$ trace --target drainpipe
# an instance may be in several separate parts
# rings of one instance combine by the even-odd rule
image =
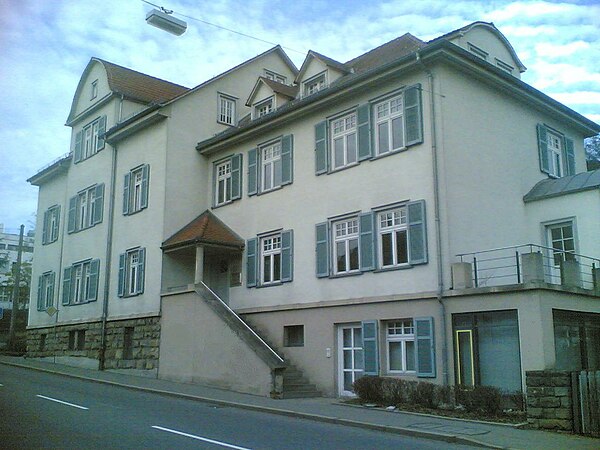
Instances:
[[[449,385],[448,362],[448,342],[446,326],[446,309],[443,297],[444,287],[443,272],[442,249],[442,238],[441,231],[440,208],[439,181],[438,172],[437,138],[436,133],[434,90],[434,79],[433,74],[421,59],[419,50],[416,53],[416,61],[422,65],[423,69],[427,75],[430,103],[431,150],[432,154],[433,187],[434,195],[435,233],[436,240],[437,274],[437,280],[438,284],[436,293],[436,297],[441,307],[442,318],[441,323],[444,339],[442,340],[443,378],[444,385]]]
[[[112,243],[114,216],[115,194],[117,159],[117,146],[112,144],[112,162],[110,186],[109,205],[108,229],[106,249],[106,272],[104,286],[104,293],[102,313],[101,332],[101,338],[99,356],[99,370],[105,370],[106,334],[109,294],[110,292],[110,280],[112,249]]]

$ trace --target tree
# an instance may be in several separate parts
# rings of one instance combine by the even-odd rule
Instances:
[[[25,305],[29,302],[29,296],[32,268],[32,264],[29,262],[21,262],[21,270],[18,295],[17,298],[17,309],[20,310],[25,309]],[[0,282],[0,286],[10,294],[10,298],[12,299],[12,294],[15,285],[16,271],[16,264],[13,264],[12,270],[4,281]]]
[[[600,161],[600,134],[597,135],[584,140],[584,145],[587,159],[590,160]]]

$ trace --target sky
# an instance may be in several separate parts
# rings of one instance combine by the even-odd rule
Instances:
[[[522,76],[522,80],[592,120],[600,124],[600,0],[547,1],[479,0],[297,0],[293,2],[272,0],[222,0],[210,1],[184,0],[155,0],[151,2],[174,11],[174,16],[188,22],[188,29],[184,35],[177,37],[146,24],[145,15],[154,7],[141,0],[0,0],[0,214],[0,221],[8,230],[16,231],[21,223],[28,229],[34,228],[38,189],[25,181],[43,167],[69,151],[71,130],[65,124],[79,79],[91,57],[97,57],[190,88],[280,43],[299,68],[309,48],[343,62],[408,32],[426,41],[478,20],[492,22],[505,35],[528,70]],[[252,39],[209,25],[205,21],[256,37]]]

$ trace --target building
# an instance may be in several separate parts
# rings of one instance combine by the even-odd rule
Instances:
[[[596,237],[600,214],[600,171],[586,172],[583,139],[600,132],[599,126],[519,80],[525,68],[508,41],[492,23],[476,22],[426,43],[408,33],[343,64],[311,50],[298,70],[278,46],[190,90],[138,74],[130,87],[145,91],[149,79],[168,92],[162,99],[138,99],[116,82],[112,69],[132,77],[133,72],[93,58],[81,79],[68,122],[73,128],[72,153],[30,179],[40,187],[39,219],[54,208],[61,222],[54,243],[36,245],[34,279],[53,281],[29,314],[29,354],[45,358],[57,352],[63,361],[112,368],[144,369],[161,377],[209,384],[264,395],[350,395],[353,380],[368,373],[464,385],[494,385],[511,392],[524,388],[524,370],[552,368],[599,368],[600,344],[600,243]],[[50,318],[43,310],[59,301],[59,313]]]

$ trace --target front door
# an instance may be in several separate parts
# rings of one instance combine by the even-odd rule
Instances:
[[[338,391],[340,396],[353,396],[354,394],[352,386],[353,382],[363,376],[364,368],[364,358],[362,338],[362,328],[360,323],[354,324],[339,325],[338,330]]]

